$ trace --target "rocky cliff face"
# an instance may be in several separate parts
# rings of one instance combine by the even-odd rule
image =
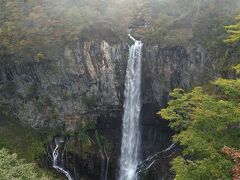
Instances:
[[[126,58],[127,50],[126,45],[121,44],[110,46],[106,41],[98,41],[94,42],[78,42],[74,48],[70,48],[66,47],[62,53],[57,58],[50,61],[41,62],[10,65],[1,66],[0,71],[0,75],[1,101],[10,103],[14,114],[23,122],[30,124],[35,127],[54,126],[64,126],[68,129],[74,129],[79,122],[96,117],[99,111],[104,110],[109,106],[121,108],[123,86],[124,82],[124,69],[126,62]]]
[[[35,128],[48,127],[66,128],[66,130],[76,130],[90,121],[97,121],[97,127],[119,147],[121,136],[121,121],[123,101],[124,82],[128,56],[128,47],[127,43],[123,43],[111,44],[103,40],[98,40],[92,41],[79,41],[72,47],[65,47],[58,55],[50,60],[45,60],[41,62],[32,62],[22,64],[4,65],[0,67],[0,102],[10,104],[12,112],[23,122],[29,124]],[[216,76],[213,64],[206,51],[201,46],[187,47],[180,46],[168,47],[163,47],[159,45],[144,45],[143,52],[142,91],[143,106],[142,110],[143,152],[143,157],[160,150],[167,146],[172,133],[167,127],[166,123],[158,121],[158,117],[155,117],[155,113],[161,107],[166,105],[169,91],[175,87],[189,88],[194,85],[203,84],[208,80]]]
[[[106,110],[110,107],[114,109],[122,109],[124,85],[125,73],[128,55],[128,48],[126,43],[110,45],[105,40],[100,41],[78,42],[74,48],[66,47],[58,59],[48,60],[41,62],[10,65],[4,65],[0,67],[0,88],[1,92],[0,97],[2,102],[10,102],[13,111],[22,122],[26,122],[36,127],[63,125],[68,128],[74,128],[74,124],[81,121],[82,117],[96,115],[100,112]],[[142,84],[143,104],[157,104],[161,106],[165,105],[167,100],[169,91],[175,87],[181,87],[186,89],[195,85],[204,83],[215,76],[213,64],[202,47],[195,47],[187,48],[179,46],[171,47],[161,47],[157,45],[145,45],[143,55],[143,65]],[[56,118],[48,117],[49,114],[56,115]]]
[[[214,67],[213,62],[208,56],[207,52],[201,46],[187,47],[178,46],[170,47],[165,47],[148,45],[144,47],[144,51],[143,82],[143,95],[144,103],[150,103],[155,102],[160,105],[165,105],[168,98],[168,94],[173,88],[180,87],[186,89],[198,85],[206,83],[210,79],[216,77],[216,72],[214,72]]]

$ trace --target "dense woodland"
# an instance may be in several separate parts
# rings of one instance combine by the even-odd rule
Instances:
[[[0,54],[5,57],[13,55],[17,53],[19,58],[21,54],[26,58],[26,53],[30,56],[29,59],[36,60],[47,58],[47,54],[46,49],[53,48],[54,46],[73,42],[79,38],[84,31],[83,30],[88,28],[95,24],[107,24],[119,37],[123,37],[128,31],[129,27],[136,30],[136,34],[150,43],[181,44],[195,42],[202,43],[207,47],[216,50],[220,48],[226,48],[222,42],[227,34],[223,27],[235,22],[234,17],[238,15],[239,3],[237,0],[226,1],[228,0],[212,0],[208,1],[202,0],[196,0],[192,1],[188,0],[176,0],[164,1],[160,0],[120,1],[111,0],[103,1],[91,1],[77,0],[70,3],[66,0],[54,1],[46,1],[42,0],[38,1],[31,0],[27,1],[21,0],[16,1],[6,0],[1,1],[0,28],[0,37],[1,41]]]
[[[50,0],[0,0],[0,64],[20,64],[27,61],[39,62],[51,60],[51,51],[72,43],[85,36],[84,32],[88,29],[99,24],[104,25],[118,36],[119,41],[125,40],[130,27],[132,34],[144,40],[144,44],[162,44],[171,46],[178,45],[188,46],[192,44],[200,44],[207,49],[222,77],[206,85],[193,88],[192,90],[174,89],[170,95],[171,97],[166,108],[159,111],[158,115],[169,121],[169,125],[174,131],[173,141],[179,143],[182,149],[181,154],[172,161],[172,169],[177,180],[199,179],[231,179],[238,180],[240,176],[240,80],[240,62],[239,58],[240,48],[240,19],[239,15],[240,5],[240,0],[129,0],[90,0]],[[45,139],[32,129],[23,128],[9,112],[6,104],[0,104],[0,116],[10,120],[0,124],[0,148],[5,148],[0,151],[0,179],[49,179],[53,176],[51,172],[42,169],[33,164],[29,164],[26,162],[37,163],[45,155],[44,148]],[[29,137],[30,141],[22,141],[26,144],[19,144],[18,138],[25,139]],[[25,146],[33,147],[24,151]],[[19,153],[20,159],[13,153]],[[8,131],[9,127],[15,131]],[[19,129],[25,129],[21,133]],[[23,157],[26,161],[21,160]]]

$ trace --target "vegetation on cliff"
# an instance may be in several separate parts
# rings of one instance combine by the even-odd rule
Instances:
[[[3,160],[0,164],[0,169],[2,170],[0,173],[0,177],[5,177],[3,178],[10,177],[7,179],[13,179],[15,173],[17,177],[24,179],[24,177],[28,175],[31,177],[40,176],[45,171],[48,175],[50,172],[43,169],[39,168],[36,163],[43,165],[44,163],[44,159],[46,155],[44,144],[45,140],[40,133],[27,125],[21,124],[11,113],[7,107],[9,106],[5,104],[0,106],[0,149],[2,149],[0,153],[0,161]],[[6,154],[10,155],[5,157],[13,161],[8,164],[4,165],[6,159],[1,159]],[[21,171],[25,171],[26,166],[26,173],[21,176]],[[23,159],[24,159],[25,163],[23,160],[18,160],[18,158]],[[9,176],[7,176],[7,171],[9,172]],[[31,164],[25,164],[29,162]],[[14,171],[11,173],[11,169]],[[2,176],[1,173],[5,173]],[[8,167],[9,169],[4,169]],[[16,167],[13,165],[16,164]],[[16,157],[16,153],[18,157]],[[19,172],[19,174],[16,173]],[[30,178],[33,179],[35,178]]]
[[[227,29],[230,34],[230,36],[228,37],[229,38],[224,41],[228,43],[232,43],[239,42],[240,40],[240,16],[237,16],[236,19],[237,20],[239,21],[235,24],[226,26],[225,28]]]
[[[162,110],[157,114],[169,121],[169,125],[177,133],[173,136],[173,140],[180,143],[183,148],[181,155],[174,159],[172,163],[176,175],[176,179],[232,179],[239,179],[239,154],[240,144],[239,138],[240,134],[239,128],[240,124],[240,77],[240,65],[236,65],[233,69],[237,72],[233,79],[226,79],[220,78],[216,80],[209,85],[202,87],[195,87],[191,92],[186,92],[181,89],[174,89],[170,95],[171,99],[168,103],[168,107]],[[232,52],[236,52],[234,45],[237,47],[240,39],[239,26],[239,21],[236,24],[227,26],[225,27],[230,35],[223,42],[230,43],[235,43],[229,46]],[[232,159],[236,163],[233,165]],[[235,19],[239,20],[239,16]],[[228,55],[224,57],[227,59]]]
[[[11,113],[8,109],[6,104],[0,106],[0,118],[1,116],[0,125],[0,148],[6,148],[10,150],[12,151],[10,152],[17,152],[20,157],[25,159],[29,162],[34,162],[34,160],[38,159],[42,155],[44,155],[44,147],[43,142],[39,133],[30,127],[26,125],[22,125],[15,117],[11,115]]]

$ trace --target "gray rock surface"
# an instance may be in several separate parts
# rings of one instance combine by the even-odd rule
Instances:
[[[78,42],[74,47],[65,47],[64,51],[59,53],[59,58],[38,62],[10,65],[4,65],[0,67],[0,102],[10,103],[13,112],[21,121],[29,124],[35,127],[65,127],[69,130],[73,130],[86,121],[90,119],[96,120],[98,116],[109,108],[121,110],[123,101],[124,81],[128,55],[128,47],[126,43],[110,45],[107,41],[102,40]],[[142,88],[143,104],[156,104],[160,106],[166,105],[169,91],[175,87],[181,87],[187,89],[195,85],[202,84],[215,77],[213,64],[208,56],[206,51],[200,46],[192,47],[184,47],[180,46],[170,47],[163,47],[156,45],[144,45],[143,55]]]
[[[1,65],[0,70],[0,104],[6,103],[10,105],[12,113],[17,116],[20,121],[30,125],[35,128],[55,128],[58,130],[63,129],[69,131],[77,131],[81,127],[85,126],[89,122],[97,122],[97,127],[100,133],[107,137],[116,149],[111,158],[111,168],[109,176],[115,179],[121,140],[121,123],[124,97],[123,94],[124,90],[125,74],[128,57],[128,47],[127,43],[109,43],[104,40],[86,40],[84,41],[79,41],[73,46],[69,46],[60,51],[50,60],[44,60],[40,62],[31,62],[15,64],[9,64]],[[218,76],[215,70],[213,61],[209,58],[208,53],[200,46],[193,46],[189,47],[179,46],[170,46],[152,45],[144,44],[143,49],[142,84],[142,103],[143,103],[141,115],[142,133],[142,157],[143,159],[150,155],[160,151],[169,146],[172,132],[167,126],[167,122],[160,120],[156,113],[160,108],[166,106],[169,92],[176,87],[188,89],[194,86],[203,84]],[[157,164],[157,168],[150,169],[147,179],[171,179],[169,164],[169,160],[164,160]],[[91,165],[90,159],[95,159],[95,157],[89,157],[85,164],[89,162]],[[89,172],[94,170],[94,168],[89,168]]]

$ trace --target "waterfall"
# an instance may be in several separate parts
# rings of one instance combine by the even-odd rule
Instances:
[[[62,173],[69,179],[67,180],[73,180],[73,179],[68,171],[63,168],[63,162],[62,165],[60,165],[59,160],[62,161],[63,161],[63,160],[62,156],[59,156],[60,153],[59,152],[60,144],[63,143],[64,143],[64,139],[60,137],[61,138],[57,137],[54,139],[55,143],[55,147],[52,152],[53,162],[53,168]],[[64,153],[63,151],[62,153]]]
[[[137,170],[137,166],[139,163],[139,158],[140,136],[140,130],[139,125],[140,127],[139,119],[141,107],[140,91],[141,87],[141,68],[142,64],[141,60],[142,52],[142,48],[143,42],[136,40],[130,35],[128,36],[134,41],[133,45],[129,47],[129,56],[127,69],[125,82],[125,86],[124,97],[125,95],[124,108],[123,120],[122,131],[122,141],[121,150],[120,165],[119,180],[136,180],[137,176],[136,172]]]
[[[143,172],[147,170],[158,161],[159,161],[161,155],[162,156],[164,157],[168,154],[166,153],[171,153],[166,157],[169,157],[175,153],[176,151],[176,147],[177,147],[175,142],[173,143],[167,148],[161,151],[156,153],[153,155],[149,156],[144,160],[138,164],[137,169],[137,173],[139,173]]]

